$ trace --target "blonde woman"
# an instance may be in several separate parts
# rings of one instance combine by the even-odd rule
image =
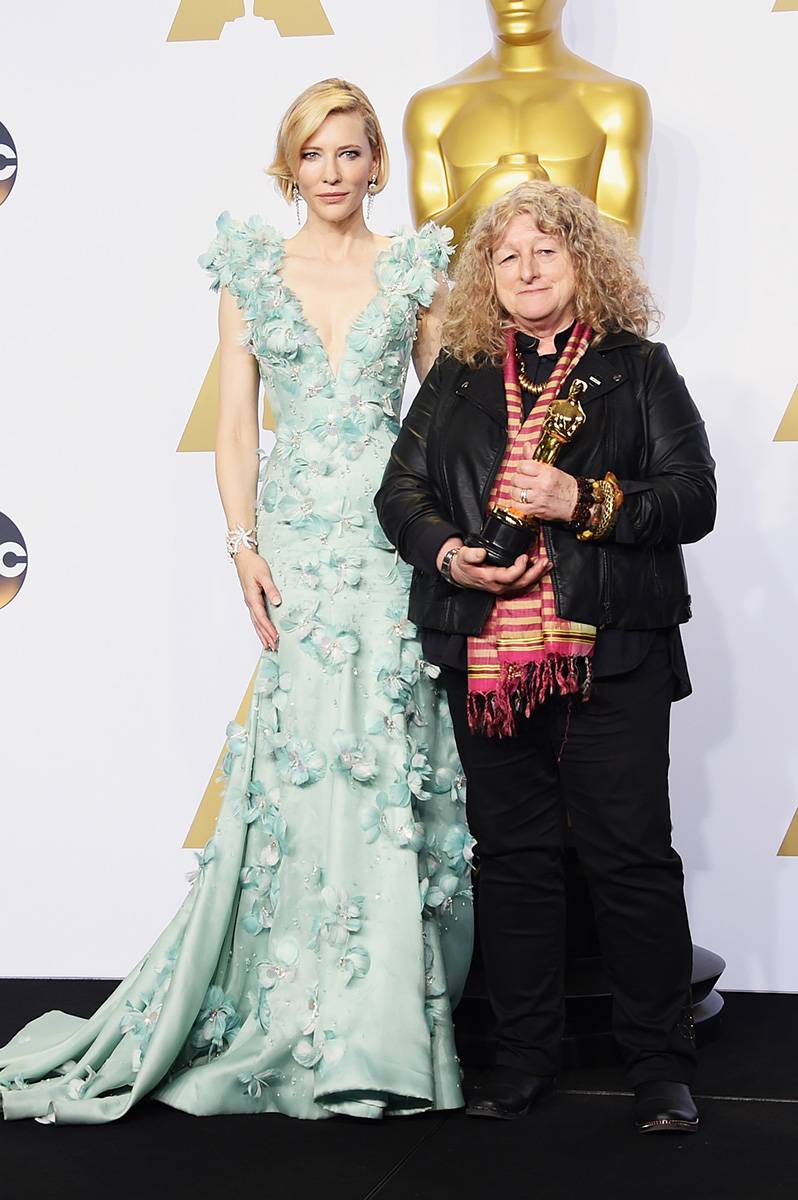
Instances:
[[[468,787],[468,812],[480,859],[479,921],[488,988],[497,1023],[497,1070],[469,1100],[468,1115],[507,1119],[523,1115],[551,1088],[559,1067],[563,1017],[564,921],[563,835],[567,820],[593,895],[598,930],[614,993],[614,1028],[635,1094],[635,1122],[640,1132],[693,1131],[699,1120],[689,1089],[696,1067],[690,1003],[691,951],[680,858],[672,846],[668,790],[670,704],[691,691],[678,627],[691,616],[680,543],[695,542],[712,530],[715,514],[714,466],[700,415],[664,347],[645,338],[655,311],[629,241],[577,191],[546,182],[520,184],[478,217],[463,246],[443,335],[444,351],[414,401],[393,451],[376,504],[385,532],[415,569],[409,616],[421,627],[426,658],[441,665]],[[556,464],[535,454],[545,442],[544,420],[555,416],[562,445]]]
[[[388,154],[376,114],[361,89],[335,78],[309,88],[290,107],[281,125],[271,175],[305,222],[288,241],[260,220],[219,219],[217,239],[201,260],[220,292],[221,376],[216,472],[228,527],[227,542],[263,652],[247,723],[229,727],[225,799],[213,838],[200,856],[193,888],[179,912],[136,970],[88,1022],[53,1012],[32,1023],[0,1053],[0,1084],[5,1117],[48,1116],[59,1122],[111,1121],[146,1095],[191,1113],[279,1112],[309,1119],[342,1114],[373,1118],[462,1104],[450,1014],[470,959],[469,836],[464,824],[461,783],[445,701],[440,701],[407,614],[407,573],[379,529],[371,502],[398,427],[399,409],[411,351],[421,378],[436,356],[448,249],[443,232],[432,226],[386,238],[369,231],[362,206],[388,182]],[[259,374],[276,417],[278,439],[264,471],[257,504]]]

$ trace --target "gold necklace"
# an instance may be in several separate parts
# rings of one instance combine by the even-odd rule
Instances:
[[[530,394],[538,397],[542,395],[546,387],[546,383],[537,384],[532,382],[526,374],[524,369],[522,356],[519,350],[516,348],[517,372],[519,385],[522,389]]]

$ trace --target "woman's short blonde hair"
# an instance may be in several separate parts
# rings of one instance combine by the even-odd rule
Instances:
[[[486,358],[499,362],[505,351],[504,331],[513,323],[497,298],[492,255],[512,219],[520,215],[532,216],[542,232],[560,237],[571,257],[576,281],[575,308],[577,319],[590,323],[598,337],[612,331],[626,330],[645,337],[660,315],[642,273],[634,241],[622,228],[600,214],[595,204],[573,188],[544,181],[531,181],[518,185],[479,215],[470,228],[460,250],[454,273],[455,285],[450,295],[442,331],[442,347],[456,358],[471,365]]]
[[[363,118],[367,140],[377,161],[375,193],[382,191],[389,179],[389,156],[383,133],[374,108],[365,93],[355,85],[339,78],[330,78],[312,85],[299,95],[286,112],[279,127],[274,161],[265,170],[275,178],[277,188],[287,201],[291,202],[293,186],[297,176],[302,146],[332,113],[357,113]]]

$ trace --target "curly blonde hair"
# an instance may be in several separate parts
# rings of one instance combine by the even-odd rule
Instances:
[[[505,352],[504,331],[514,323],[497,298],[492,255],[512,219],[520,215],[532,216],[541,231],[561,239],[571,259],[576,281],[574,305],[577,319],[590,323],[599,339],[608,332],[626,330],[645,337],[660,317],[652,296],[640,273],[640,261],[632,238],[620,227],[601,215],[595,204],[573,188],[544,181],[529,181],[518,185],[485,210],[473,222],[462,245],[454,273],[455,286],[450,294],[442,330],[442,347],[457,359],[472,366],[486,358],[499,363]]]

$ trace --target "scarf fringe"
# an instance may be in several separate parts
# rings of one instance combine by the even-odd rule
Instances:
[[[584,702],[589,699],[593,681],[592,660],[589,655],[573,655],[553,654],[540,661],[528,664],[522,667],[503,665],[498,685],[495,690],[488,692],[469,691],[467,701],[468,724],[470,732],[489,737],[511,737],[517,735],[519,718],[529,718],[533,711],[553,695],[565,696],[579,695]]]

